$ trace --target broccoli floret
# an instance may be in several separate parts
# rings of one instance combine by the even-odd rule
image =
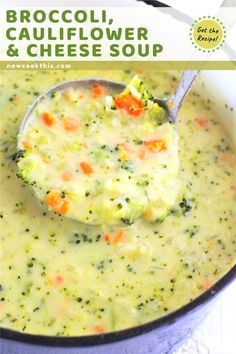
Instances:
[[[191,211],[192,207],[192,203],[188,200],[184,198],[183,198],[181,202],[180,201],[179,205],[182,211],[183,215],[186,215],[187,212]]]
[[[188,199],[184,197],[183,197],[181,201],[179,203],[178,208],[173,208],[170,212],[171,214],[179,216],[184,216],[191,211],[191,210],[196,208],[197,201],[196,198],[192,198]]]
[[[165,109],[158,105],[158,104],[153,96],[148,90],[142,80],[137,76],[136,75],[126,87],[124,91],[124,93],[131,93],[131,95],[142,101],[143,106],[144,110],[148,111],[148,119],[154,120],[158,125],[160,125],[166,122],[167,122],[168,115]]]
[[[149,101],[148,105],[148,109],[149,119],[150,119],[156,122],[157,125],[161,125],[167,122],[168,120],[168,116],[167,111],[158,105],[158,103],[156,103],[153,101]]]
[[[163,215],[159,217],[155,220],[156,223],[160,223],[164,222],[164,221],[171,212],[170,209],[167,209],[167,211],[163,213]]]
[[[152,100],[153,98],[152,94],[151,94],[145,86],[142,80],[136,75],[133,78],[127,86],[125,90],[125,91],[129,91],[131,94],[137,98],[142,100],[145,108],[146,105],[148,100]]]
[[[132,160],[126,160],[122,162],[121,167],[121,168],[130,172],[133,172],[134,166],[134,164]]]
[[[28,154],[29,153],[25,150],[21,149],[17,151],[14,156],[14,160],[16,160],[17,164],[20,160],[21,159],[27,156]]]
[[[142,145],[143,143],[143,139],[142,141],[139,137],[135,137],[133,140],[133,142],[137,145]]]
[[[25,170],[19,170],[16,174],[16,176],[20,179],[25,183],[29,183],[28,175],[27,174]]]
[[[37,161],[35,161],[32,155],[27,151],[23,150],[19,150],[18,152],[17,150],[17,159],[18,171],[16,175],[19,178],[24,182],[27,183],[32,183],[32,181],[30,181],[30,176],[32,171],[37,165]]]
[[[51,93],[51,98],[55,98],[59,96],[59,92],[57,91],[53,91],[52,95]]]
[[[132,225],[134,222],[134,221],[128,218],[121,218],[121,220],[124,224],[128,225]]]

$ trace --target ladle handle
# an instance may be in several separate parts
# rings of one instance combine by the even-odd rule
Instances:
[[[172,98],[171,97],[173,104],[173,108],[171,109],[174,109],[176,115],[177,115],[180,108],[183,100],[191,88],[195,80],[198,76],[200,72],[200,70],[185,70],[182,74],[177,88]]]

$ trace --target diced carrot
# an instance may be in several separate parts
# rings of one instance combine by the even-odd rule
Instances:
[[[72,180],[73,176],[73,172],[69,170],[65,170],[62,175],[62,179],[65,181],[69,181]]]
[[[167,103],[168,108],[171,109],[173,108],[174,104],[173,100],[169,100]]]
[[[233,165],[234,159],[233,154],[229,152],[222,152],[224,153],[220,153],[218,157],[218,160],[225,165],[226,165],[230,166]]]
[[[2,312],[4,309],[4,303],[2,302],[0,302],[0,311]]]
[[[144,219],[149,220],[152,218],[152,211],[150,210],[146,210],[148,211],[145,211],[143,215]]]
[[[97,98],[105,94],[105,91],[103,87],[97,83],[95,83],[94,85],[93,83],[92,90],[92,96],[93,98]]]
[[[71,117],[67,117],[63,119],[63,121],[64,129],[69,132],[73,132],[77,130],[78,130],[79,126],[79,122],[78,119]]]
[[[21,102],[21,97],[16,95],[16,96],[13,97],[13,103],[17,105]]]
[[[43,112],[42,115],[42,119],[43,121],[46,125],[51,127],[51,126],[55,125],[56,121],[56,119],[51,113],[47,112]]]
[[[165,270],[169,277],[174,278],[176,275],[176,269],[174,268],[169,268]]]
[[[69,201],[65,198],[61,197],[60,193],[56,192],[49,192],[45,197],[45,201],[49,207],[59,214],[64,215],[68,212],[69,208]]]
[[[89,175],[93,173],[94,173],[94,171],[90,164],[86,162],[82,162],[81,161],[80,166],[84,174]]]
[[[65,318],[66,314],[67,315],[70,308],[70,304],[68,300],[66,299],[64,299],[62,300],[57,303],[57,307],[55,309],[56,315]]]
[[[153,139],[155,140],[144,141],[144,148],[142,147],[139,151],[138,155],[141,160],[145,160],[148,156],[149,151],[150,152],[155,153],[167,150],[166,142],[164,140],[158,139]]]
[[[105,333],[105,329],[104,326],[100,325],[97,325],[93,327],[93,331],[97,334],[100,334]]]
[[[47,281],[48,285],[52,285],[61,286],[64,282],[64,277],[61,275],[56,275],[55,277],[51,277],[47,279]]]
[[[46,157],[42,157],[42,161],[47,164],[50,163],[50,158]]]
[[[47,280],[47,284],[50,285],[54,284],[53,283],[53,282],[52,278],[48,278]]]
[[[141,160],[145,160],[146,156],[145,148],[144,150],[143,148],[139,151],[138,156]]]
[[[25,150],[28,151],[32,151],[33,148],[31,144],[27,141],[22,141],[22,145]]]
[[[126,232],[122,229],[117,229],[119,230],[115,231],[113,235],[111,235],[107,233],[104,234],[102,238],[105,242],[110,242],[108,243],[116,244],[122,241],[124,238],[126,234]]]
[[[64,283],[64,277],[61,275],[57,275],[54,280],[55,284],[56,285],[60,286],[61,285]]]
[[[163,299],[163,302],[166,307],[168,307],[170,303],[170,300],[168,299]]]
[[[142,102],[130,94],[121,94],[115,97],[115,104],[118,109],[124,109],[130,115],[136,117],[140,115],[144,110]]]
[[[122,229],[117,230],[114,234],[112,239],[112,243],[116,244],[117,243],[118,243],[123,240],[123,239],[125,235],[125,231]]]
[[[210,288],[211,284],[209,280],[207,279],[205,279],[203,283],[203,286],[204,290],[208,290]]]
[[[236,185],[231,185],[230,188],[232,191],[236,193]]]
[[[166,142],[163,140],[159,139],[155,139],[155,140],[144,141],[144,145],[147,150],[153,152],[159,152],[167,149]]]
[[[102,238],[104,241],[109,242],[110,242],[111,236],[108,234],[104,234]]]
[[[208,130],[209,128],[209,121],[204,118],[200,117],[196,119],[196,121],[199,127],[205,130]]]

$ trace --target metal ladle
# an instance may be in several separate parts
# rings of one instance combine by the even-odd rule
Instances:
[[[94,84],[98,83],[104,87],[109,89],[113,94],[119,93],[125,88],[125,84],[109,80],[102,79],[98,78],[89,78],[87,79],[75,80],[67,81],[57,84],[53,86],[47,90],[41,95],[35,99],[30,107],[26,113],[23,119],[19,128],[17,146],[17,150],[19,150],[20,137],[23,133],[32,119],[32,114],[37,104],[46,98],[50,98],[54,91],[63,91],[68,88],[78,89],[81,88],[90,88]],[[185,70],[182,75],[179,82],[178,86],[174,94],[169,98],[162,98],[164,99],[156,98],[152,99],[156,102],[167,111],[169,119],[173,124],[176,124],[178,119],[178,113],[182,104],[184,99],[191,88],[196,78],[198,77],[200,70]]]

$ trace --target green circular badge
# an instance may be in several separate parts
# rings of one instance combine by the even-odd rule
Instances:
[[[191,27],[190,32],[190,39],[195,48],[200,51],[207,52],[216,51],[214,50],[219,49],[224,42],[226,37],[225,27],[221,21],[217,18],[209,16],[204,16],[196,20],[195,20]]]

